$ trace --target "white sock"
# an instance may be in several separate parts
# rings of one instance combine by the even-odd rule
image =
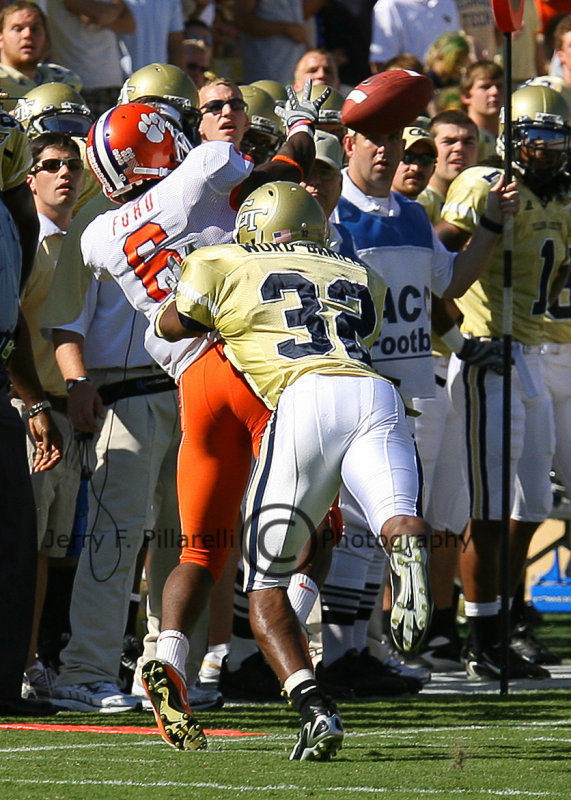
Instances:
[[[327,625],[322,624],[323,657],[322,662],[325,668],[343,656],[349,650],[354,648],[354,625],[341,625],[328,623]]]
[[[367,635],[369,619],[357,619],[354,624],[353,645],[360,653],[367,647]]]
[[[258,651],[258,647],[254,638],[248,639],[232,635],[227,663],[228,670],[232,672],[238,670],[243,662],[250,656]]]
[[[301,624],[304,626],[318,596],[319,592],[318,586],[313,579],[306,575],[301,573],[297,573],[291,576],[287,592],[288,598],[293,610]]]
[[[290,675],[284,682],[284,688],[287,694],[290,698],[292,690],[301,684],[307,681],[314,681],[315,677],[312,671],[306,668],[298,670]]]
[[[201,683],[218,684],[223,659],[228,654],[230,647],[230,643],[224,643],[211,646],[202,661],[199,674],[199,679]]]
[[[499,613],[499,606],[497,601],[498,600],[484,603],[478,603],[470,601],[465,601],[464,607],[466,618],[494,616]]]
[[[159,634],[156,645],[156,658],[166,662],[171,665],[186,679],[185,664],[189,650],[189,642],[185,634],[176,630],[165,630]]]

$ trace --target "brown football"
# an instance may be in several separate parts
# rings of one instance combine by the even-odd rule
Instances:
[[[434,89],[432,82],[429,78],[416,72],[403,69],[395,69],[373,75],[359,83],[347,96],[341,110],[341,120],[344,125],[367,136],[391,133],[412,123],[424,111],[432,96]]]

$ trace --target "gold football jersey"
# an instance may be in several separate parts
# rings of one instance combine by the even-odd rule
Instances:
[[[24,97],[29,91],[42,84],[54,82],[66,83],[80,93],[83,83],[77,74],[66,68],[56,64],[49,64],[39,63],[35,78],[30,78],[14,68],[6,64],[0,65],[0,91],[5,95],[1,101],[2,107],[7,111],[13,111],[17,104],[18,99]]]
[[[559,295],[557,299],[548,309],[545,320],[546,324],[544,337],[547,342],[553,342],[559,344],[571,343],[571,272],[568,276],[566,285]]]
[[[513,306],[513,336],[515,340],[531,345],[538,344],[544,339],[545,315],[551,284],[560,266],[567,261],[567,244],[571,229],[571,215],[561,200],[557,199],[544,203],[524,185],[520,182],[520,212],[515,216],[512,262]],[[503,333],[503,309],[504,251],[502,238],[498,236],[498,241],[487,266],[480,277],[457,302],[464,316],[462,331],[478,336],[502,337]],[[485,210],[488,192],[500,176],[500,170],[493,167],[477,167],[465,169],[451,184],[442,213],[442,219],[471,234]]]
[[[379,276],[368,271],[358,262],[313,243],[248,245],[232,244],[199,249],[184,260],[176,300],[179,315],[218,329],[224,341],[225,352],[235,367],[242,372],[252,388],[270,408],[274,408],[283,389],[306,372],[336,375],[367,376],[382,379],[371,366],[368,346],[374,342],[380,330],[386,286]]]
[[[7,191],[25,182],[28,173],[32,165],[32,157],[28,140],[19,122],[5,112],[0,111],[0,191]]]
[[[432,225],[436,225],[441,219],[441,213],[445,200],[445,198],[433,187],[429,185],[418,195],[416,199],[425,209]]]

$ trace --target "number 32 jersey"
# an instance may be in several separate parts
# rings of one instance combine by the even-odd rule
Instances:
[[[225,353],[233,365],[242,372],[252,388],[270,408],[274,408],[282,390],[306,372],[334,375],[368,376],[383,380],[371,366],[368,347],[375,339],[380,329],[386,286],[380,278],[367,270],[358,262],[312,243],[289,244],[230,245],[206,248],[187,257],[182,263],[182,276],[177,289],[176,305],[182,322],[187,318],[219,331],[224,341]]]

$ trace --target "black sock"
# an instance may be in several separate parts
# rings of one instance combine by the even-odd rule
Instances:
[[[453,606],[448,608],[440,609],[436,608],[434,609],[428,636],[428,639],[441,635],[450,638],[455,638],[457,634],[456,621],[456,610]]]
[[[470,637],[471,649],[477,654],[487,650],[498,645],[500,640],[499,631],[499,625],[500,621],[499,614],[494,615],[468,618],[470,630]]]
[[[307,705],[317,700],[324,701],[324,697],[315,680],[307,680],[298,685],[291,691],[290,696],[291,702],[298,712],[302,717]]]

